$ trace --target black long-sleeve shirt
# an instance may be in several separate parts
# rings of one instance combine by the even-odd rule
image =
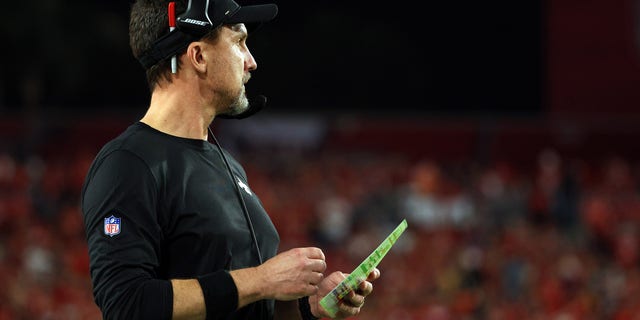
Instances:
[[[225,297],[215,308],[207,307],[208,319],[272,319],[274,301],[260,301],[236,311],[229,308],[237,302],[236,288],[227,271],[259,265],[259,259],[239,200],[218,148],[206,141],[181,138],[162,133],[138,121],[115,139],[104,146],[95,159],[87,175],[82,193],[82,208],[89,251],[91,276],[95,300],[105,319],[171,319],[173,295],[170,279],[190,278],[210,274],[220,282],[219,293]],[[250,188],[244,170],[231,155],[224,151],[229,161],[236,181],[239,185],[253,224],[262,257],[266,260],[276,254],[279,238],[275,228],[260,201]]]

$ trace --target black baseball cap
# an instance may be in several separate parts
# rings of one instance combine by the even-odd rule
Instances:
[[[141,55],[138,59],[146,70],[159,62],[171,57],[188,46],[192,42],[200,39],[209,32],[222,25],[227,24],[245,23],[250,31],[257,29],[261,24],[273,20],[278,12],[277,4],[266,4],[241,6],[232,0],[189,0],[186,11],[177,17],[175,23],[175,29],[157,40],[151,48]]]

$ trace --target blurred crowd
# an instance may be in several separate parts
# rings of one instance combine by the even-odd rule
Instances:
[[[640,247],[640,199],[638,195],[638,166],[629,159],[612,157],[595,162],[567,158],[553,149],[545,149],[527,166],[508,161],[495,161],[487,163],[441,161],[425,157],[417,159],[391,153],[321,149],[310,152],[291,152],[235,151],[235,155],[245,167],[251,188],[259,195],[281,236],[281,249],[310,245],[322,247],[326,255],[329,270],[352,271],[403,218],[410,226],[379,266],[383,276],[374,284],[374,294],[368,297],[359,319],[430,320],[468,319],[508,320],[515,319],[606,319],[623,320],[640,319]],[[91,292],[87,251],[79,203],[79,196],[85,174],[97,150],[79,148],[72,152],[49,155],[19,155],[9,150],[0,150],[0,284],[0,319],[101,319]]]
[[[499,320],[522,319],[640,319],[640,305],[636,302],[640,288],[638,223],[640,216],[637,169],[628,159],[613,157],[594,163],[564,158],[552,148],[541,151],[528,170],[507,161],[482,165],[473,163],[451,164],[426,158],[414,160],[387,154],[325,154],[288,160],[267,169],[259,161],[249,168],[252,186],[260,193],[283,237],[285,248],[307,243],[321,246],[326,251],[329,269],[351,271],[405,217],[410,227],[381,264],[382,278],[374,284],[375,294],[368,298],[360,319],[440,320],[453,319],[484,319]]]

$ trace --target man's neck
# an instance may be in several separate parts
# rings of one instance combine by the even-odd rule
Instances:
[[[207,105],[207,103],[196,94],[191,94],[188,89],[184,90],[180,90],[180,88],[172,87],[171,89],[167,88],[157,88],[153,91],[149,108],[141,121],[155,129],[170,135],[186,138],[207,140],[207,129],[213,119],[215,113],[212,107]]]

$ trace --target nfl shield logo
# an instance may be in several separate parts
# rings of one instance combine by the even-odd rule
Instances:
[[[108,235],[112,237],[115,235],[119,234],[121,229],[121,219],[111,215],[111,216],[104,219],[104,231],[105,235]]]

